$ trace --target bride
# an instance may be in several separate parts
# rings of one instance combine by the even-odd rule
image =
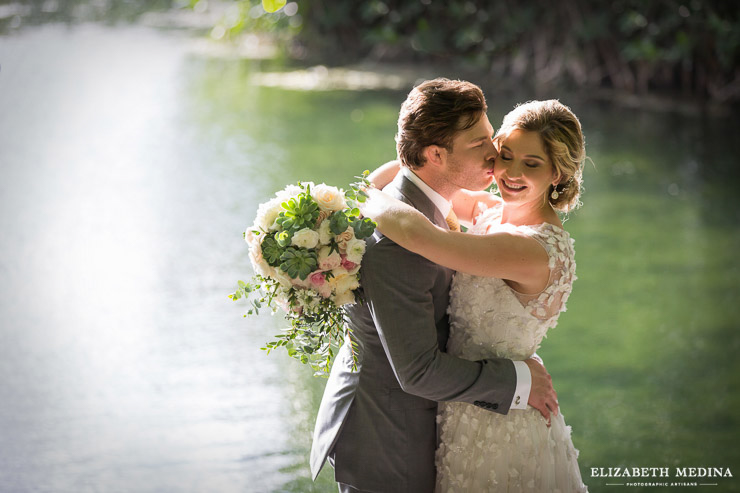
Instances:
[[[532,356],[549,329],[554,327],[571,291],[575,275],[573,241],[563,227],[557,211],[566,212],[578,206],[585,149],[580,123],[570,109],[555,100],[526,102],[507,114],[494,140],[499,153],[493,165],[493,173],[500,195],[462,190],[453,200],[453,209],[461,222],[473,225],[467,235],[435,226],[415,209],[379,191],[369,190],[370,198],[362,212],[376,221],[381,232],[403,247],[457,272],[451,288],[450,316],[451,326],[448,353],[473,361],[496,356],[520,361]],[[577,461],[578,454],[561,413],[552,413],[547,421],[531,406],[524,410],[512,410],[506,415],[493,413],[465,402],[441,402],[438,417],[440,439],[436,455],[436,492],[523,491],[572,492],[585,491]],[[398,171],[397,163],[388,163],[371,175],[374,186],[383,187]]]

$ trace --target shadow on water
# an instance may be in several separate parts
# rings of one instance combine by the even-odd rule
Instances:
[[[358,173],[394,157],[395,122],[403,91],[298,91],[255,86],[250,76],[266,62],[220,60],[189,51],[186,38],[136,27],[79,27],[68,30],[45,26],[23,30],[3,40],[0,82],[0,174],[0,269],[8,284],[0,301],[0,367],[2,371],[0,420],[4,449],[0,456],[0,490],[34,491],[336,491],[328,466],[315,484],[310,481],[307,462],[313,424],[325,381],[281,354],[266,356],[257,348],[282,326],[279,317],[242,320],[241,309],[225,298],[237,279],[251,274],[241,235],[260,203],[286,184],[304,179],[344,186]],[[740,473],[738,409],[740,405],[737,306],[740,295],[740,215],[737,119],[653,114],[563,98],[582,119],[593,164],[586,167],[584,205],[564,224],[576,241],[579,280],[559,324],[539,351],[553,376],[564,414],[572,427],[583,475],[592,491],[603,491],[605,480],[589,476],[590,467],[728,467]],[[504,113],[528,95],[489,94],[490,118],[496,127]],[[738,491],[740,482],[719,478],[723,491]]]

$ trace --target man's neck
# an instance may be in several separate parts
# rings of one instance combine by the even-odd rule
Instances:
[[[447,201],[451,201],[453,196],[460,190],[441,177],[434,170],[429,167],[423,167],[412,171],[413,173],[433,190],[440,195]]]
[[[441,212],[443,216],[448,216],[451,206],[450,200],[449,200],[440,194],[419,176],[410,169],[406,168],[403,171],[404,176],[417,186],[434,204],[437,209]]]

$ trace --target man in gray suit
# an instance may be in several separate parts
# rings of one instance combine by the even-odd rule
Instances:
[[[502,414],[514,408],[525,408],[528,402],[545,415],[557,408],[556,396],[545,368],[538,361],[513,362],[507,359],[463,360],[444,353],[449,332],[447,312],[452,271],[404,249],[377,231],[368,241],[362,263],[361,282],[365,303],[352,305],[347,312],[357,352],[357,371],[353,371],[352,345],[347,341],[337,354],[318,413],[310,462],[314,480],[328,458],[334,468],[341,492],[433,492],[435,480],[436,419],[437,401],[462,401]],[[460,189],[481,190],[491,184],[493,162],[496,152],[491,141],[493,130],[486,115],[487,106],[480,88],[469,82],[434,79],[413,89],[401,108],[396,139],[401,171],[385,191],[418,209],[435,224],[447,228],[451,197]]]

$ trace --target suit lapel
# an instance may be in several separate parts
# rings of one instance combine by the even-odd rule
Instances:
[[[383,190],[386,192],[411,205],[422,213],[432,222],[438,226],[449,229],[446,221],[439,210],[429,198],[425,195],[423,191],[401,173],[398,173],[395,179]]]

